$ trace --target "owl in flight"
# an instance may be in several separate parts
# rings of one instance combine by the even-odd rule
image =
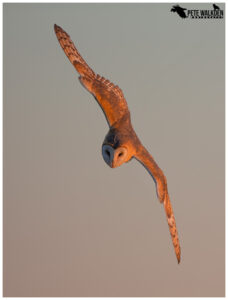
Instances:
[[[61,27],[54,25],[54,29],[58,40],[64,52],[79,74],[80,74],[79,79],[84,88],[86,88],[94,97],[100,106],[104,113],[109,126],[109,130],[104,140],[102,147],[102,153],[104,161],[112,168],[118,167],[124,163],[130,161],[133,157],[145,167],[152,177],[156,185],[157,196],[161,203],[163,203],[167,218],[169,228],[172,240],[178,263],[180,262],[180,248],[176,224],[169,196],[168,191],[166,178],[162,171],[157,164],[151,155],[141,143],[134,130],[131,123],[130,114],[125,98],[121,89],[106,79],[97,74],[91,69],[80,55],[70,37]]]

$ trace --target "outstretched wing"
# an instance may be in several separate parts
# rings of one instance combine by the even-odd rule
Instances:
[[[65,53],[80,75],[79,79],[82,84],[95,98],[101,107],[106,117],[109,126],[113,126],[117,122],[124,116],[129,116],[130,114],[128,108],[127,103],[122,92],[120,88],[112,83],[108,80],[95,73],[87,64],[81,56],[77,50],[74,44],[71,40],[69,35],[60,27],[55,24],[54,29],[59,42],[61,46]]]
[[[168,192],[167,183],[165,176],[154,160],[153,158],[146,149],[142,146],[137,152],[135,156],[136,159],[143,164],[143,165],[148,171],[154,180],[156,184],[156,188],[158,197],[161,203],[163,203],[166,214],[170,232],[174,248],[178,262],[179,263],[180,263],[180,259],[181,253],[175,219],[172,208]]]

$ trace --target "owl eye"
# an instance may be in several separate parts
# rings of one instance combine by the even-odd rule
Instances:
[[[109,149],[108,151],[106,148],[105,152],[110,158],[110,154]]]

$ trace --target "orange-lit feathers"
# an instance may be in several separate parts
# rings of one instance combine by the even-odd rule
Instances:
[[[180,263],[181,251],[175,219],[172,208],[168,192],[167,183],[166,177],[165,176],[163,172],[158,166],[153,158],[147,150],[142,146],[137,149],[138,150],[135,156],[136,159],[143,164],[143,165],[147,170],[155,181],[156,187],[157,195],[161,203],[163,203],[171,236],[175,252],[178,262],[179,263]]]
[[[107,145],[107,149],[111,148],[114,151],[123,147],[127,149],[124,161],[116,165],[116,167],[134,157],[146,168],[156,183],[157,194],[160,201],[164,206],[171,236],[178,263],[180,262],[180,255],[181,253],[174,215],[168,193],[166,178],[161,170],[156,163],[153,158],[143,146],[137,136],[131,124],[130,115],[126,101],[120,88],[101,76],[94,73],[94,72],[83,59],[72,42],[69,35],[59,26],[55,25],[54,29],[59,42],[65,53],[80,75],[79,79],[82,84],[96,99],[103,111],[105,115],[110,128],[108,133],[105,138],[103,145]]]
[[[75,46],[71,40],[69,35],[59,26],[55,25],[54,27],[56,35],[63,50],[80,75],[79,79],[83,86],[94,96],[101,107],[106,117],[108,123],[110,127],[120,120],[124,115],[130,115],[128,108],[127,103],[122,92],[120,88],[112,83],[108,80],[93,72],[93,71],[87,64],[81,56],[77,50]]]

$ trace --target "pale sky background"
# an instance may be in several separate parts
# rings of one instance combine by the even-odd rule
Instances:
[[[170,11],[172,4],[4,4],[3,14],[4,160],[4,296],[94,296],[225,296],[225,193],[224,189],[225,123],[225,21],[216,19],[200,20],[183,19]],[[105,165],[101,153],[101,146],[108,127],[102,112],[93,98],[79,83],[77,74],[60,47],[53,30],[54,22],[66,30],[87,62],[95,71],[121,87],[128,102],[134,127],[141,140],[154,157],[166,175],[179,233],[182,252],[181,265],[177,264],[163,207],[157,199],[154,182],[145,169],[135,160],[114,170]],[[212,4],[186,4],[182,6],[189,9],[212,9]],[[219,3],[220,8],[224,9],[224,5]]]

